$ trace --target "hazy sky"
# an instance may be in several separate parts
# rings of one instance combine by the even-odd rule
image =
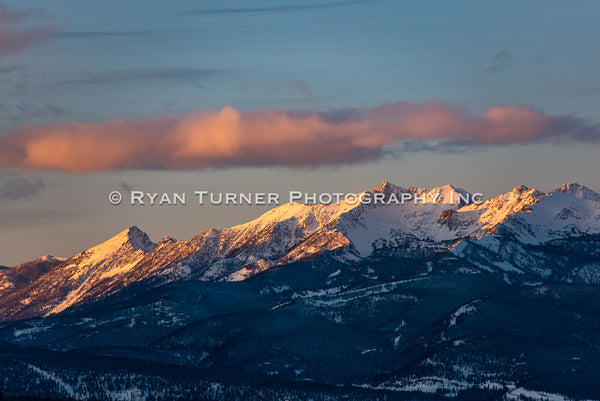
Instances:
[[[548,191],[570,180],[600,190],[599,134],[600,106],[600,2],[594,1],[413,2],[403,1],[101,1],[0,1],[0,265],[12,265],[45,254],[69,256],[104,240],[131,225],[137,225],[157,241],[166,234],[183,240],[212,227],[225,227],[256,218],[266,207],[182,206],[174,207],[111,205],[107,198],[110,191],[188,192],[196,190],[246,192],[358,192],[388,180],[402,186],[434,187],[449,183],[490,197],[522,184]]]

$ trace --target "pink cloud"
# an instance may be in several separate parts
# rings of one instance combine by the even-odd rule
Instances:
[[[495,106],[478,115],[471,115],[464,109],[441,102],[418,104],[395,102],[371,108],[332,110],[325,113],[272,109],[244,113],[227,106],[220,111],[196,112],[185,115],[170,115],[148,119],[118,119],[97,123],[78,122],[19,126],[0,135],[0,166],[40,170],[57,170],[76,173],[111,170],[156,168],[182,170],[239,166],[286,166],[295,167],[347,164],[379,159],[389,147],[400,145],[405,141],[454,141],[464,146],[484,146],[518,144],[573,138],[581,132],[591,135],[589,127],[579,120],[569,117],[554,116],[517,106]]]

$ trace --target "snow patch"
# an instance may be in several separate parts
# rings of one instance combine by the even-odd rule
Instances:
[[[449,323],[449,327],[456,326],[458,317],[468,314],[472,314],[478,311],[475,305],[480,302],[480,300],[476,300],[474,301],[469,303],[461,306],[455,312],[451,314]]]

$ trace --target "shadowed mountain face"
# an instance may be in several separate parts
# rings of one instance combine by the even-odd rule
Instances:
[[[198,394],[214,399],[262,399],[266,397],[296,399],[375,399],[390,398],[511,399],[594,399],[598,387],[592,372],[600,372],[599,307],[600,263],[600,195],[579,184],[566,184],[548,193],[521,186],[481,204],[469,203],[470,193],[449,185],[435,189],[404,188],[385,182],[362,195],[380,202],[319,205],[284,204],[250,222],[223,230],[209,230],[185,242],[166,237],[155,244],[137,227],[129,228],[103,243],[67,259],[44,257],[0,272],[0,343],[4,343],[0,370],[6,379],[2,391],[22,395],[49,395],[79,399],[185,399]]]

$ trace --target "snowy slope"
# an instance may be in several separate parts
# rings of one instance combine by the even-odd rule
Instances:
[[[548,195],[536,190],[521,186],[479,205],[457,204],[461,196],[469,195],[467,191],[447,185],[429,190],[422,188],[403,188],[387,182],[383,182],[370,191],[359,193],[382,193],[386,199],[394,195],[399,199],[402,193],[409,193],[420,197],[417,202],[366,204],[350,204],[343,201],[338,204],[320,205],[284,204],[247,223],[222,230],[211,230],[187,242],[179,243],[171,252],[187,254],[169,272],[184,272],[187,277],[195,277],[204,280],[243,280],[272,267],[316,256],[324,252],[333,253],[340,262],[352,262],[386,249],[393,249],[396,256],[426,255],[444,249],[458,241],[469,239],[475,240],[495,233],[499,230],[504,232],[517,231],[524,241],[532,235],[541,235],[540,240],[579,233],[600,233],[599,224],[576,219],[579,215],[592,216],[597,206],[593,191],[571,184],[563,186],[573,193],[554,191]],[[550,225],[544,223],[547,213],[566,215],[567,219]],[[520,218],[532,219],[525,230]],[[178,255],[173,255],[166,259],[176,260]],[[574,232],[573,223],[580,225]],[[552,199],[553,192],[561,194]]]
[[[559,188],[542,197],[530,207],[530,212],[516,215],[502,223],[503,228],[509,231],[521,242],[533,244],[540,244],[551,240],[596,233],[600,232],[600,202],[597,198],[598,194],[589,193],[585,196],[585,187],[580,186],[575,192],[565,191]]]
[[[383,181],[371,191],[363,192],[356,195],[381,193],[388,197],[395,194],[399,200],[401,193],[410,193],[424,198],[425,202],[406,202],[402,204],[382,202],[375,204],[342,201],[338,204],[320,205],[284,204],[247,223],[217,232],[219,244],[213,256],[215,261],[201,276],[207,280],[237,280],[244,279],[271,266],[301,260],[327,251],[344,250],[338,254],[339,261],[354,261],[370,255],[377,241],[388,240],[394,241],[408,234],[428,242],[444,243],[467,235],[476,229],[470,213],[466,213],[457,224],[438,223],[441,213],[446,210],[458,208],[458,193],[467,194],[464,190],[457,189],[449,185],[431,190],[416,188],[405,189]]]
[[[1,269],[0,272],[0,296],[19,289],[28,284],[36,280],[52,268],[65,260],[65,258],[57,257],[49,255],[45,255],[14,267]]]
[[[531,274],[543,279],[551,275],[547,266],[550,257],[527,247],[561,239],[569,239],[600,233],[600,195],[579,184],[566,184],[548,194],[521,186],[481,204],[458,203],[459,199],[470,195],[467,191],[447,185],[429,190],[422,188],[403,188],[387,182],[383,182],[371,190],[359,194],[377,195],[386,200],[397,199],[407,193],[418,198],[403,203],[387,202],[364,204],[343,202],[325,205],[284,204],[247,223],[221,230],[211,229],[187,241],[176,241],[168,236],[155,245],[138,227],[133,227],[100,244],[66,260],[53,259],[47,268],[18,281],[18,267],[0,270],[0,291],[5,292],[0,302],[0,315],[13,318],[60,313],[74,306],[119,290],[134,282],[148,280],[156,285],[178,280],[241,281],[274,267],[326,254],[343,264],[356,262],[374,255],[411,258],[425,258],[448,249],[455,255],[480,270],[507,273],[506,281],[511,281],[511,275]],[[588,261],[580,267],[582,277],[596,277],[595,261]]]
[[[137,263],[145,254],[153,249],[157,245],[150,241],[147,235],[136,227],[132,227],[104,242],[59,263],[31,283],[4,297],[0,307],[1,315],[6,316],[18,315],[26,309],[26,315],[51,314],[60,312],[82,300],[90,297],[90,290],[98,287],[102,282],[117,281]]]
[[[371,205],[362,205],[348,213],[343,214],[339,219],[336,226],[352,243],[358,250],[362,257],[368,257],[375,247],[376,242],[386,241],[391,244],[405,236],[410,236],[422,241],[436,243],[440,246],[444,246],[445,242],[468,236],[477,229],[475,224],[477,212],[457,214],[452,212],[459,210],[458,193],[465,194],[467,192],[448,185],[430,190],[412,187],[407,190],[383,182],[379,187],[375,188],[373,192],[384,191],[390,187],[388,194],[408,192],[424,198],[425,204],[420,200],[397,203],[393,202]]]
[[[594,236],[600,234],[600,195],[581,185],[569,183],[548,193],[544,193],[525,187],[517,187],[507,194],[496,197],[487,204],[478,206],[472,205],[462,210],[483,210],[479,222],[481,233],[479,237],[457,243],[451,249],[452,253],[467,260],[483,270],[504,272],[505,282],[526,281],[528,274],[534,275],[533,280],[553,278],[562,281],[566,280],[587,281],[592,282],[596,276],[600,276],[600,272]],[[580,278],[575,272],[581,272]]]

